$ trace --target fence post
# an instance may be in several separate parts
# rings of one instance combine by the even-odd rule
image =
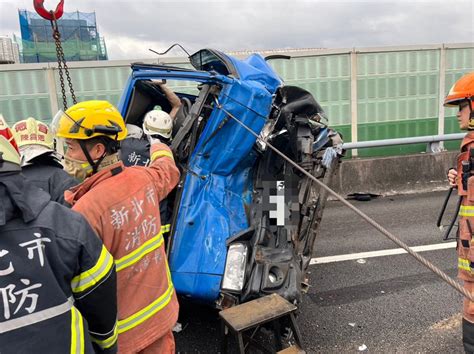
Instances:
[[[351,87],[351,141],[354,143],[358,141],[358,118],[357,113],[358,109],[357,86],[357,54],[354,47],[350,53],[351,67],[350,77]],[[358,157],[358,150],[353,148],[352,152],[352,157]]]
[[[439,105],[438,114],[438,135],[443,135],[445,132],[445,113],[444,100],[446,92],[445,84],[446,72],[446,48],[443,43],[440,48],[440,54],[439,77],[439,96],[438,101]],[[440,150],[444,150],[444,142],[441,141],[439,145]]]
[[[57,98],[57,89],[55,77],[54,68],[53,67],[49,67],[45,69],[46,71],[47,82],[48,88],[49,98],[50,104],[51,114],[52,118],[58,111],[59,110]]]

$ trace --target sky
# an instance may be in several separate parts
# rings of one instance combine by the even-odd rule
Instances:
[[[380,0],[360,1],[258,0],[249,1],[223,0],[202,1],[160,0],[65,0],[65,11],[96,12],[99,34],[105,38],[109,59],[135,59],[156,57],[148,48],[163,52],[172,44],[179,43],[191,53],[205,47],[228,51],[306,48],[346,48],[474,42],[474,0],[466,1],[451,0],[439,1],[404,0],[392,1]],[[17,8],[33,10],[33,0],[0,0],[0,35],[20,34]],[[60,0],[44,0],[45,8],[53,9]],[[180,57],[184,53],[175,48],[169,54]]]

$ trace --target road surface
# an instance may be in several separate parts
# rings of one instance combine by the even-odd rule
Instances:
[[[399,352],[462,353],[460,324],[461,296],[457,292],[408,254],[400,254],[400,248],[339,202],[330,201],[325,211],[311,271],[311,288],[301,304],[301,311],[298,320],[303,337],[305,350],[309,353],[325,353],[358,352],[363,349],[368,352]],[[453,241],[443,242],[441,233],[435,224],[445,193],[435,193],[379,198],[366,202],[351,201],[358,207],[410,246],[416,246],[420,253],[452,277],[456,276],[456,256]],[[183,304],[180,319],[183,330],[176,334],[177,351],[189,353],[209,353],[218,352],[220,347],[218,313],[201,306]],[[452,197],[448,210],[453,211],[456,197]]]

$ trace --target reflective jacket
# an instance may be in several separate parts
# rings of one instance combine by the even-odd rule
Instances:
[[[116,296],[116,275],[112,258],[83,216],[51,201],[48,194],[33,186],[18,173],[7,175],[3,172],[0,176],[0,350],[1,354],[14,353],[76,353],[115,352],[117,339],[116,317],[117,313]]]
[[[474,293],[474,245],[472,241],[472,237],[474,230],[474,149],[472,159],[470,157],[470,149],[474,147],[474,132],[468,132],[461,144],[461,152],[458,157],[457,162],[458,179],[457,177],[458,193],[462,198],[459,214],[459,234],[457,247],[458,257],[458,277],[464,281],[464,286],[469,292]],[[474,322],[474,304],[465,298],[464,301],[464,311],[463,315],[469,322]],[[472,171],[467,164],[472,160]],[[467,165],[463,172],[463,164]]]
[[[69,175],[53,157],[41,155],[32,160],[32,164],[24,166],[22,169],[22,174],[37,187],[42,189],[51,195],[51,200],[55,201],[61,204],[64,204],[64,192],[74,186],[79,184],[79,181]]]
[[[174,162],[172,153],[166,145],[159,143],[151,146],[151,163],[149,167],[125,167],[122,162],[110,166],[88,178],[81,184],[66,193],[66,201],[73,205],[73,209],[83,214],[103,240],[104,244],[114,257],[118,276],[118,299],[119,319],[118,323],[119,341],[119,351],[138,351],[146,347],[171,330],[177,320],[179,309],[167,262],[161,228],[159,202],[178,184],[179,172]]]

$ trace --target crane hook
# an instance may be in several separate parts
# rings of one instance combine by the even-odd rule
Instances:
[[[52,21],[59,19],[63,14],[64,2],[64,0],[60,0],[60,1],[55,10],[56,11],[49,11],[44,8],[44,0],[33,0],[34,7],[37,13],[42,17],[47,20]]]

